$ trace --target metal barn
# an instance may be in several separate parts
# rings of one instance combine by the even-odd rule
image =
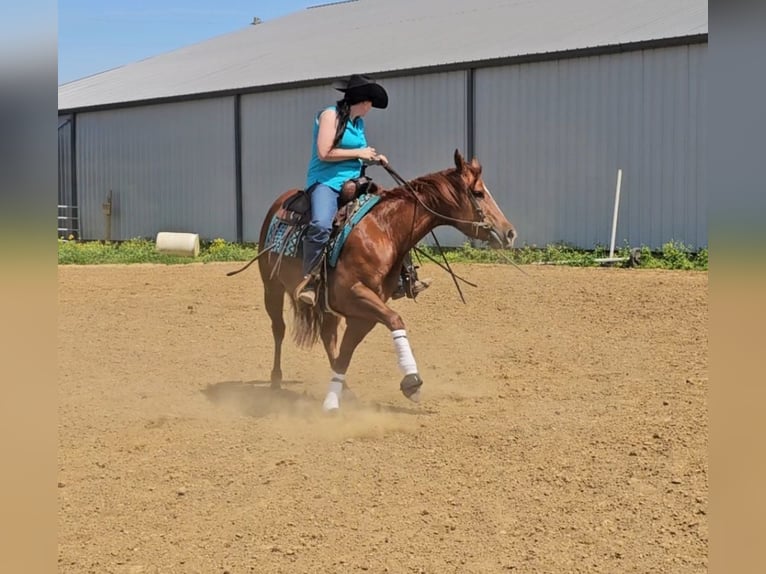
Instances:
[[[519,231],[521,244],[569,243],[587,249],[609,242],[617,168],[624,172],[616,243],[656,248],[673,239],[694,247],[706,247],[706,124],[707,0],[535,0],[472,0],[353,0],[307,9],[203,42],[59,86],[59,177],[60,233],[74,230],[83,239],[154,237],[158,231],[191,231],[205,238],[255,242],[265,210],[280,191],[302,185],[309,156],[313,114],[339,96],[329,85],[334,79],[358,72],[375,76],[390,93],[389,109],[372,111],[367,118],[369,139],[406,178],[449,167],[455,147],[481,160],[486,180],[498,202]],[[439,239],[450,245],[462,244],[466,237],[452,228],[439,228]],[[313,29],[343,30],[316,43]],[[385,186],[391,183],[384,171],[373,168],[369,173]],[[110,232],[103,209],[111,193]]]

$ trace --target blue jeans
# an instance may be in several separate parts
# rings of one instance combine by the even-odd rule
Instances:
[[[308,274],[317,264],[322,251],[330,236],[333,220],[338,209],[338,201],[339,193],[326,185],[318,184],[313,189],[310,196],[312,217],[303,241],[303,269],[304,275]]]

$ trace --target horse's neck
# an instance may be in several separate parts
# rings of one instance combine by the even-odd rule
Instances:
[[[397,204],[391,206],[393,217],[388,218],[386,223],[391,237],[400,255],[404,254],[413,248],[424,237],[436,227],[446,222],[424,207],[423,204],[427,205],[430,209],[443,215],[449,216],[447,205],[435,205],[424,198],[423,190],[416,192],[408,192],[394,200]],[[419,201],[414,197],[414,193],[418,193]]]

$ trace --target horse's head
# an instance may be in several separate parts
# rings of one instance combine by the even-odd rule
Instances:
[[[459,212],[455,214],[455,219],[462,220],[454,225],[461,231],[472,238],[488,242],[492,248],[511,248],[517,234],[515,229],[498,206],[484,182],[482,176],[482,167],[475,157],[468,164],[456,148],[454,158],[456,168],[455,174],[461,189],[456,189],[459,203]]]

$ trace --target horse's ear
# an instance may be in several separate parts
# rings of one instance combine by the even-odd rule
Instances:
[[[465,171],[465,161],[463,157],[460,153],[456,147],[454,154],[454,159],[457,170],[461,173]]]
[[[481,172],[481,165],[477,159],[476,157],[473,157],[470,163],[471,167],[479,172]]]

